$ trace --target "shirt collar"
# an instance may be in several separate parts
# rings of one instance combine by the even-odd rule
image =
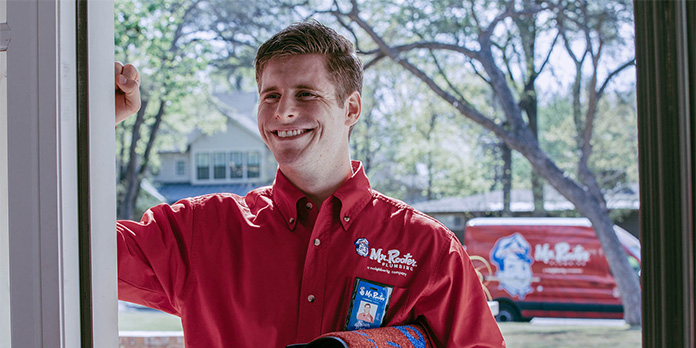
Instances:
[[[283,173],[278,168],[272,187],[273,200],[275,205],[279,210],[284,219],[285,222],[290,230],[294,230],[297,223],[297,202],[305,195],[285,177]]]
[[[344,230],[348,230],[358,213],[365,207],[372,196],[368,178],[366,176],[361,162],[357,161],[351,161],[353,175],[328,199],[337,198],[341,203],[340,215],[339,218]],[[293,231],[297,223],[297,202],[306,196],[286,178],[279,168],[273,186],[273,201],[283,217],[289,229]]]
[[[361,162],[357,161],[352,161],[353,175],[332,195],[341,201],[340,222],[346,231],[354,221],[357,216],[364,208],[372,197],[370,185]]]

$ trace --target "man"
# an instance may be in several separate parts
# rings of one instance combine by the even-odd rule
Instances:
[[[363,307],[363,312],[357,315],[357,319],[360,320],[370,323],[372,323],[374,320],[373,316],[370,314],[371,306],[369,303],[365,303]]]
[[[316,21],[291,25],[260,46],[255,63],[259,93],[258,118],[259,132],[280,165],[273,186],[256,189],[243,197],[232,194],[214,194],[182,200],[170,206],[161,204],[148,211],[140,222],[118,221],[119,298],[181,316],[187,347],[282,347],[289,344],[307,342],[324,333],[344,330],[361,298],[382,303],[381,327],[417,323],[424,325],[436,346],[461,347],[504,347],[503,338],[487,306],[480,282],[462,246],[450,231],[433,219],[371,189],[361,164],[349,159],[349,132],[361,115],[362,65],[349,41]],[[137,74],[131,66],[117,66],[117,87],[121,90],[127,112],[117,111],[117,115],[137,111]]]

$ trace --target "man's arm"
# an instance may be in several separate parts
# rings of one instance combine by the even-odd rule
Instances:
[[[139,86],[140,82],[140,76],[138,70],[133,65],[129,64],[124,65],[119,62],[115,62],[115,91],[116,95],[115,102],[115,124],[117,125],[130,116],[136,113],[140,109],[141,103]]]
[[[452,236],[450,243],[439,263],[428,289],[419,299],[416,305],[416,313],[425,320],[425,326],[430,332],[436,346],[457,347],[491,347],[500,348],[505,347],[503,337],[486,301],[481,283],[471,262],[466,252],[458,241]]]

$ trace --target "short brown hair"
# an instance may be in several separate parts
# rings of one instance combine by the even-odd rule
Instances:
[[[353,44],[334,30],[314,20],[292,24],[269,39],[259,48],[255,61],[256,79],[258,84],[267,62],[274,58],[306,54],[320,54],[325,56],[326,68],[335,86],[337,100],[340,106],[351,93],[355,91],[361,93],[363,78],[363,66],[355,51]]]

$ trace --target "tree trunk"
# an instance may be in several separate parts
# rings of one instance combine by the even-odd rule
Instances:
[[[576,209],[590,220],[600,241],[612,273],[622,294],[622,301],[624,309],[624,317],[627,323],[633,326],[639,326],[641,322],[641,291],[638,278],[630,265],[626,254],[613,229],[614,225],[605,206],[591,193],[572,180],[551,161],[548,157],[532,140],[531,132],[521,132],[527,134],[519,139],[517,138],[506,137],[506,141],[511,147],[524,155],[538,172],[545,179],[565,197],[575,205]]]
[[[143,99],[141,103],[141,107],[136,116],[135,122],[131,131],[132,136],[129,150],[128,161],[120,175],[120,181],[124,187],[124,191],[118,203],[117,212],[118,219],[133,219],[135,210],[133,197],[138,193],[135,190],[135,184],[137,180],[138,160],[137,150],[137,145],[140,138],[140,129],[144,121],[145,111],[148,103],[148,99]]]
[[[538,101],[535,82],[545,65],[545,61],[541,66],[537,72],[536,59],[537,15],[529,15],[512,18],[519,31],[523,50],[525,67],[525,78],[523,92],[520,98],[519,104],[521,108],[527,116],[529,128],[534,136],[537,143],[539,139],[538,132]],[[531,175],[531,181],[533,205],[532,216],[545,216],[543,188],[544,182],[538,173],[532,168]],[[527,10],[532,9],[535,5],[534,0],[524,0],[522,3],[523,8]],[[547,60],[554,46],[553,44],[548,53]]]
[[[133,130],[133,140],[131,144],[130,156],[125,174],[122,180],[125,187],[125,192],[119,205],[118,214],[119,219],[134,219],[136,210],[137,202],[140,191],[140,185],[147,171],[150,155],[153,148],[157,133],[160,127],[166,107],[166,101],[160,100],[158,111],[155,116],[155,120],[150,127],[148,141],[143,155],[139,158],[136,153],[137,143],[140,139],[140,129],[144,121],[144,117],[141,117],[141,113],[139,110]],[[146,109],[141,106],[141,110]]]
[[[503,142],[500,145],[501,155],[503,163],[503,167],[501,179],[502,183],[503,203],[503,208],[501,213],[503,217],[508,217],[512,216],[511,209],[511,201],[512,179],[512,152],[510,148]]]
[[[530,87],[530,83],[525,87],[525,91],[520,102],[521,107],[527,116],[529,128],[533,135],[536,142],[538,142],[538,125],[537,121],[538,117],[537,101],[535,88],[532,81]],[[543,180],[533,167],[531,174],[532,198],[533,196],[534,209],[532,215],[535,216],[545,216],[546,214],[544,207],[544,203]]]

